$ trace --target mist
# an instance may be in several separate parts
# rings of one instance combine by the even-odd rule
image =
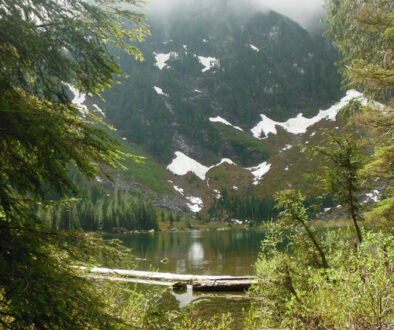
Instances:
[[[212,8],[220,6],[239,14],[244,14],[256,12],[264,12],[269,10],[273,10],[290,18],[295,21],[303,27],[308,28],[317,24],[324,12],[323,8],[324,0],[147,0],[146,9],[148,16],[157,19],[166,19],[175,12],[178,14],[183,11],[194,10],[209,10]]]

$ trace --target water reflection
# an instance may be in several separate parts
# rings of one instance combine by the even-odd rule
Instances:
[[[189,249],[188,256],[188,258],[191,262],[194,267],[199,266],[203,263],[204,259],[204,253],[203,248],[201,243],[197,242],[193,242]]]
[[[254,230],[198,231],[170,232],[160,232],[152,234],[143,233],[123,235],[119,237],[127,246],[132,248],[135,255],[140,259],[137,263],[137,268],[141,270],[157,269],[164,272],[191,274],[222,275],[249,275],[253,273],[253,266],[257,258],[259,252],[261,239],[264,239],[264,230]],[[164,258],[168,258],[168,263],[160,263]]]

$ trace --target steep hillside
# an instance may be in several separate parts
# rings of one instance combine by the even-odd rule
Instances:
[[[105,103],[97,101],[108,121],[116,127],[118,136],[126,151],[147,157],[145,163],[139,164],[126,163],[129,170],[118,175],[118,184],[125,186],[138,186],[154,197],[156,205],[179,212],[207,212],[208,208],[219,200],[222,194],[245,195],[262,200],[271,197],[273,192],[289,183],[302,183],[302,173],[315,170],[316,164],[311,163],[298,151],[297,144],[318,142],[320,138],[318,126],[332,126],[338,109],[329,107],[341,99],[339,80],[334,63],[336,54],[321,37],[313,36],[290,19],[272,11],[264,13],[235,13],[222,6],[219,0],[217,5],[208,12],[203,10],[181,11],[164,20],[150,19],[152,36],[140,46],[146,60],[138,64],[124,52],[117,53],[123,70],[131,77],[104,93]],[[259,207],[271,210],[272,201],[265,200]],[[349,102],[351,95],[341,102]],[[322,112],[318,109],[329,109]]]
[[[207,162],[215,162],[224,157],[232,158],[247,166],[267,156],[266,151],[242,141],[229,140],[210,118],[221,117],[243,129],[247,129],[258,122],[262,113],[276,120],[284,120],[301,112],[308,116],[315,114],[317,109],[327,106],[339,97],[339,79],[333,64],[336,55],[330,48],[322,48],[322,44],[297,24],[289,19],[274,12],[260,13],[241,18],[231,13],[216,15],[214,9],[208,14],[200,11],[187,13],[165,22],[152,22],[152,36],[141,46],[146,61],[136,64],[124,53],[119,54],[123,70],[132,77],[105,93],[106,103],[102,105],[111,121],[128,140],[144,147],[155,159],[164,164],[170,161],[175,150],[179,150],[194,158]],[[251,151],[251,155],[245,156],[239,151],[247,146]]]

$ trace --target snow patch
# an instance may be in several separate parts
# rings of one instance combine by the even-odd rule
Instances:
[[[266,139],[270,133],[277,134],[276,126],[280,126],[288,132],[294,134],[302,134],[306,133],[307,129],[311,126],[324,119],[328,120],[335,121],[338,113],[341,109],[354,99],[360,101],[363,105],[367,105],[367,99],[363,95],[363,94],[355,90],[349,90],[343,98],[336,104],[326,110],[320,110],[316,116],[309,118],[304,117],[302,113],[298,114],[295,118],[291,118],[284,122],[277,122],[269,118],[263,114],[260,115],[262,119],[256,126],[251,129],[252,134],[258,139]],[[264,137],[260,136],[264,133]]]
[[[156,93],[160,95],[162,95],[168,97],[169,97],[169,95],[163,92],[163,91],[160,87],[156,86],[153,87]]]
[[[285,147],[280,150],[280,152],[283,152],[288,150],[292,148],[293,146],[289,144],[286,144]]]
[[[184,195],[184,189],[179,187],[175,185],[173,186],[174,190],[175,190],[182,195]]]
[[[262,119],[256,126],[251,129],[252,135],[258,139],[263,139],[267,138],[269,133],[275,134],[276,136],[277,132],[276,127],[279,123],[273,120],[272,120],[262,113],[261,115],[260,115]],[[265,137],[261,138],[262,133],[264,133]]]
[[[192,172],[202,180],[205,180],[205,176],[209,169],[210,168],[201,164],[179,151],[175,152],[176,157],[166,168],[176,175],[184,175],[188,173],[188,172]]]
[[[260,50],[260,49],[252,44],[248,44],[249,47],[253,50],[257,52],[261,51]]]
[[[215,117],[210,117],[209,120],[211,122],[219,122],[224,124],[228,126],[230,126],[238,130],[243,131],[243,129],[237,126],[232,125],[232,124],[223,118],[219,116]]]
[[[177,175],[184,175],[190,172],[194,173],[197,176],[202,180],[205,180],[206,174],[209,170],[213,168],[221,165],[225,163],[232,165],[237,165],[231,159],[223,158],[218,164],[208,167],[203,165],[179,151],[175,152],[176,158],[172,160],[172,161],[167,167],[168,170]]]
[[[190,196],[185,198],[190,202],[186,204],[192,212],[196,213],[200,211],[203,207],[203,202],[201,198],[197,197]]]
[[[221,198],[221,194],[219,190],[215,189],[213,191],[215,194],[216,199],[220,199]]]
[[[233,160],[227,158],[223,158],[219,163],[210,167],[209,169],[220,166],[221,165],[225,163],[231,165],[236,165],[236,163],[232,161]]]
[[[167,66],[166,62],[171,58],[178,58],[178,54],[176,52],[162,53],[155,53],[154,51],[155,61],[156,61],[155,65],[161,70]]]
[[[203,65],[204,69],[203,67],[202,72],[205,72],[216,66],[216,67],[220,66],[220,64],[219,60],[213,57],[209,57],[199,56],[195,54],[194,56],[197,57],[201,65]]]
[[[264,162],[254,167],[246,168],[246,169],[250,171],[254,177],[253,185],[257,185],[263,177],[270,169],[271,168],[271,164],[266,163],[268,162]]]

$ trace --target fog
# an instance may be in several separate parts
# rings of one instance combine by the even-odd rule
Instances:
[[[159,18],[166,18],[175,12],[179,13],[185,10],[195,9],[208,10],[214,7],[223,6],[237,13],[241,13],[272,10],[276,11],[291,18],[302,26],[307,28],[312,25],[315,25],[318,20],[323,14],[323,6],[324,0],[147,0],[146,10],[148,16]]]

